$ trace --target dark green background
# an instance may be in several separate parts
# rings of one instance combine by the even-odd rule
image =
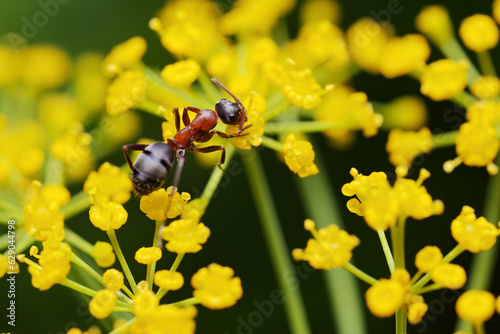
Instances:
[[[203,220],[210,227],[212,234],[201,253],[186,256],[179,269],[188,281],[182,291],[169,293],[169,302],[189,296],[191,288],[188,282],[193,273],[199,268],[214,262],[232,267],[243,282],[244,296],[234,308],[214,312],[198,306],[197,333],[237,333],[238,317],[246,320],[257,310],[253,302],[266,300],[277,286],[256,212],[241,164],[236,159],[238,174],[224,176],[227,184],[213,200]],[[143,60],[152,67],[163,66],[173,59],[162,47],[156,35],[147,28],[148,21],[165,2],[157,0],[143,1],[93,0],[85,1],[71,0],[60,5],[55,15],[29,39],[29,43],[52,43],[62,46],[74,56],[89,50],[105,53],[114,45],[134,35],[140,35],[148,39],[148,51]],[[441,167],[443,162],[455,156],[454,148],[438,150],[425,157],[422,165],[431,171],[432,177],[424,183],[433,197],[445,202],[445,213],[441,216],[408,223],[408,254],[412,254],[425,245],[439,245],[445,253],[456,245],[449,232],[449,224],[459,213],[462,205],[472,205],[481,216],[487,175],[486,170],[461,166],[451,175],[444,174]],[[326,166],[321,172],[328,174],[349,231],[361,238],[361,245],[353,252],[356,264],[374,277],[387,277],[389,273],[376,234],[363,223],[362,219],[344,210],[347,199],[339,193],[341,186],[351,180],[349,169],[355,166],[363,175],[375,171],[393,171],[385,151],[386,133],[381,133],[374,138],[366,139],[360,136],[352,149],[345,152],[336,151],[327,146],[321,136],[316,137],[316,152],[324,158]],[[46,292],[39,292],[30,285],[29,276],[23,266],[23,273],[17,277],[17,326],[13,333],[64,333],[75,324],[86,330],[94,321],[88,312],[86,302],[64,287],[56,286]],[[302,222],[308,216],[301,203],[296,185],[298,178],[268,150],[260,150],[289,248],[304,247],[309,234],[303,231]],[[321,273],[315,272],[299,282],[313,333],[334,333]],[[389,81],[379,76],[360,74],[352,80],[354,88],[367,93],[370,99],[383,102],[408,93],[418,94],[419,84],[412,79],[402,78]],[[135,250],[150,243],[154,224],[138,212],[138,200],[134,199],[125,205],[130,214],[129,222],[117,234],[128,259],[132,259]],[[26,20],[33,22],[33,17],[43,10],[37,1],[0,0],[0,36],[12,32],[20,33]],[[441,303],[441,291],[424,296],[431,307],[425,333],[452,333],[455,320],[454,303]],[[389,1],[341,1],[344,13],[341,25],[344,29],[360,17],[377,15],[387,8]],[[400,35],[415,32],[413,21],[415,16],[428,1],[400,1],[401,12],[389,19]],[[202,190],[210,174],[209,170],[200,169],[192,156],[188,157],[181,184],[181,190],[197,193],[195,189]],[[455,27],[465,17],[474,13],[491,13],[489,1],[462,2],[447,1]],[[457,129],[456,124],[445,123],[442,115],[448,109],[455,110],[457,116],[463,117],[450,102],[435,103],[426,100],[429,108],[431,129],[439,128],[446,130]],[[253,329],[253,333],[289,333],[283,307],[278,305],[272,315],[265,318],[262,326]],[[91,241],[106,240],[105,234],[90,226],[85,212],[79,217],[66,223]],[[370,333],[393,333],[393,319],[378,319],[367,312],[366,317]],[[161,138],[160,120],[150,116],[145,118],[144,134],[157,139]],[[0,330],[5,330],[4,305],[6,288],[3,279],[0,286]],[[288,17],[292,35],[297,31],[297,10]],[[118,165],[125,163],[118,148],[109,161]],[[159,267],[169,267],[174,257],[165,252]],[[495,320],[488,323],[489,334],[500,326],[497,314]],[[470,256],[464,253],[456,262],[466,266],[470,263]],[[422,325],[409,326],[409,333],[422,333]],[[223,10],[228,10],[230,1],[217,2]],[[132,265],[133,272],[144,271],[144,266]],[[434,49],[431,58],[438,59],[443,56]],[[500,289],[497,284],[492,291],[497,296]],[[497,270],[494,282],[498,282],[500,276]],[[411,267],[413,260],[411,255],[407,260]],[[363,293],[368,286],[360,284]]]

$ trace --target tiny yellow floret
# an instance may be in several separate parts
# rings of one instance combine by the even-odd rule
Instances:
[[[456,303],[456,311],[459,317],[475,325],[481,324],[483,323],[492,317],[495,311],[495,298],[492,293],[487,291],[475,290],[470,290],[463,293],[458,299]]]
[[[94,246],[91,254],[94,259],[99,267],[105,268],[109,267],[115,263],[116,257],[111,244],[107,242],[98,241]]]
[[[114,202],[99,202],[95,205],[91,206],[89,212],[89,216],[90,220],[94,226],[104,231],[111,229],[119,229],[122,225],[126,223],[128,216],[127,212],[122,205]]]
[[[499,231],[496,226],[490,223],[483,217],[476,218],[474,211],[474,209],[468,206],[463,206],[462,210],[459,216],[451,222],[451,227],[452,235],[457,242],[465,249],[473,253],[477,253],[481,251],[489,250],[496,242],[497,236],[499,235]]]
[[[430,55],[430,47],[424,37],[418,34],[412,34],[401,37],[392,37],[385,46],[380,61],[380,73],[387,78],[392,78],[410,73],[416,71],[421,71],[425,66],[426,61]]]
[[[437,267],[441,263],[443,256],[441,250],[436,246],[426,246],[420,250],[416,255],[415,260],[415,265],[418,269],[420,271],[424,273],[428,273]]]
[[[470,90],[473,95],[481,99],[492,99],[500,94],[500,78],[493,76],[480,76],[471,83]]]
[[[432,134],[429,128],[425,127],[417,131],[406,131],[398,129],[394,129],[390,131],[386,145],[386,149],[389,154],[389,160],[395,167],[402,166],[408,168],[412,165],[413,160],[419,155],[425,153],[429,153],[432,148]]]
[[[458,265],[449,263],[444,263],[439,265],[431,271],[431,278],[435,283],[440,285],[445,288],[452,289],[458,289],[462,288],[465,284],[467,279],[466,274],[464,268]]]
[[[169,85],[175,87],[189,87],[192,83],[196,81],[201,71],[201,67],[199,63],[195,60],[191,59],[182,60],[164,67],[160,74],[163,80]]]
[[[140,289],[133,300],[132,306],[132,310],[135,316],[140,316],[146,314],[152,311],[158,307],[160,301],[156,297],[154,292],[148,289]]]
[[[371,313],[378,317],[389,317],[395,314],[398,309],[404,304],[406,291],[405,289],[398,281],[390,279],[381,279],[368,289],[365,294],[366,303]]]
[[[121,170],[118,166],[114,166],[107,162],[103,163],[97,171],[92,171],[88,176],[84,184],[84,190],[88,192],[95,188],[95,201],[114,202],[120,204],[127,202],[131,198],[132,183],[127,172]]]
[[[108,75],[113,75],[121,73],[124,70],[130,68],[139,63],[146,51],[147,45],[146,41],[143,37],[135,36],[113,47],[110,53],[106,57],[103,62],[103,72]]]
[[[243,291],[241,285],[241,281],[239,277],[234,277],[234,271],[230,268],[213,263],[206,267],[202,268],[195,273],[191,279],[191,283],[194,289],[193,296],[199,300],[202,305],[213,310],[227,308],[233,306],[242,296]]]
[[[103,282],[108,290],[115,291],[115,292],[120,291],[124,284],[124,277],[123,273],[115,269],[108,269],[103,275]]]
[[[290,170],[297,174],[302,178],[308,176],[317,174],[319,171],[317,167],[314,163],[315,153],[312,146],[310,142],[305,140],[297,140],[293,134],[289,134],[286,139],[284,145],[283,149],[285,161]]]
[[[163,270],[159,270],[154,275],[154,284],[164,289],[169,290],[177,290],[181,288],[184,284],[184,279],[181,273],[175,271]]]
[[[162,238],[167,241],[166,247],[170,252],[181,253],[196,253],[202,249],[201,245],[205,243],[210,235],[210,230],[202,223],[198,223],[198,221],[193,219],[180,219],[170,223],[162,232]]]
[[[447,42],[454,37],[452,23],[447,8],[441,5],[434,5],[430,6],[426,6],[416,17],[415,24],[418,30],[428,36],[432,41],[438,45],[441,45]]]
[[[469,63],[465,60],[456,61],[451,59],[441,59],[428,65],[424,71],[420,79],[421,83],[421,92],[433,100],[438,101],[449,99],[461,93],[467,85],[468,81],[467,71],[469,67]]]
[[[499,37],[499,30],[495,21],[489,16],[482,14],[475,14],[464,19],[461,23],[459,30],[460,37],[466,46],[470,49],[476,52],[482,52],[493,48],[497,45]]]
[[[116,304],[117,300],[117,296],[115,292],[107,289],[104,289],[97,292],[95,296],[92,299],[89,304],[89,309],[91,314],[95,317],[99,319],[103,319],[109,316],[113,310]]]
[[[171,197],[170,195],[173,190],[172,186],[165,190],[163,187],[157,190],[148,195],[141,197],[140,206],[141,211],[145,213],[147,217],[153,220],[162,221],[168,218],[174,218],[180,215],[183,211],[186,204],[191,198],[190,194],[186,192],[179,193],[175,192]]]
[[[135,260],[140,263],[143,264],[150,264],[156,262],[162,257],[162,253],[160,248],[156,247],[141,247],[135,254]]]

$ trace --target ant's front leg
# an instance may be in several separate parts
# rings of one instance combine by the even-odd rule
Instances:
[[[200,109],[193,107],[185,107],[183,111],[183,117],[182,115],[183,121],[183,122],[187,127],[190,123],[190,119],[188,114],[188,110],[193,112],[197,114],[200,110]]]
[[[193,151],[196,152],[204,153],[208,153],[216,151],[221,150],[222,152],[221,158],[217,164],[219,167],[220,168],[222,169],[221,165],[224,164],[225,160],[225,147],[223,146],[215,145],[213,146],[209,146],[201,148],[194,148]]]
[[[144,151],[145,149],[148,145],[144,144],[131,144],[123,146],[123,153],[124,151],[125,158],[129,166],[132,171],[134,170],[134,166],[132,162],[131,161],[130,156],[129,156],[127,151],[129,150]]]

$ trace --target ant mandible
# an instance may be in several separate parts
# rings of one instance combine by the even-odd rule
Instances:
[[[210,109],[200,109],[192,107],[185,107],[182,114],[182,120],[185,126],[180,130],[180,118],[178,106],[173,109],[176,130],[176,134],[166,142],[156,142],[149,145],[141,144],[131,144],[123,146],[125,158],[131,170],[131,178],[134,189],[139,196],[147,195],[161,187],[166,180],[174,162],[175,151],[178,164],[173,182],[174,190],[177,189],[185,159],[185,151],[207,153],[222,150],[221,158],[217,165],[222,165],[225,160],[225,147],[216,145],[198,148],[193,144],[197,142],[207,142],[216,134],[223,138],[246,136],[241,133],[252,125],[243,126],[247,118],[245,108],[239,100],[220,82],[215,78],[210,79],[233,97],[235,102],[224,99],[219,100],[215,105],[215,111]],[[228,125],[239,125],[237,135],[229,135],[214,129],[219,120]],[[127,150],[133,150],[142,151],[133,164]],[[189,119],[188,110],[196,114],[192,121]]]

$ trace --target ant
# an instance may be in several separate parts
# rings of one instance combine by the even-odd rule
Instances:
[[[245,121],[247,121],[246,110],[240,101],[220,82],[215,78],[210,79],[233,97],[235,102],[224,99],[219,100],[215,105],[215,111],[210,109],[200,109],[192,107],[185,107],[181,117],[186,128],[180,129],[180,116],[178,106],[173,109],[176,130],[176,134],[166,142],[156,142],[149,145],[141,144],[131,144],[123,146],[125,158],[132,172],[130,176],[136,193],[140,196],[147,195],[161,187],[166,180],[174,162],[174,151],[178,162],[176,173],[173,182],[174,190],[170,195],[172,196],[179,183],[181,173],[185,160],[185,151],[207,153],[222,150],[221,158],[218,164],[219,168],[225,161],[225,147],[217,145],[198,148],[193,143],[198,142],[207,142],[216,134],[223,138],[246,136],[241,133],[252,125],[243,126]],[[228,125],[239,125],[237,135],[229,135],[214,129],[219,120]],[[127,152],[129,150],[142,151],[133,164]],[[189,119],[188,110],[196,114],[192,121]]]

